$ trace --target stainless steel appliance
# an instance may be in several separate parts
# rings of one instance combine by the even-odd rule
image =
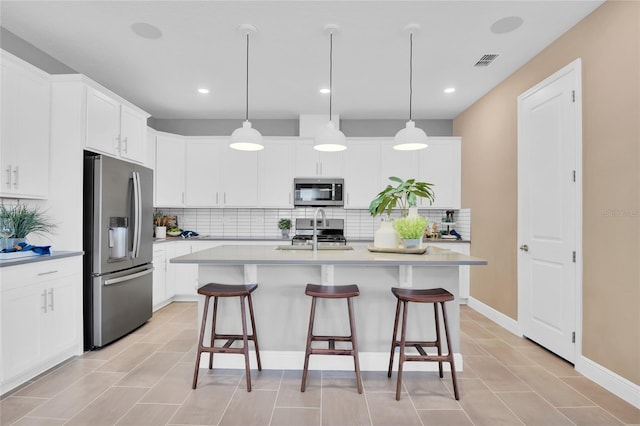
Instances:
[[[347,241],[344,235],[344,219],[327,219],[326,226],[320,218],[317,225],[317,233],[318,245],[346,245]],[[313,219],[307,218],[298,218],[295,222],[296,234],[292,239],[292,245],[301,245],[312,244],[313,228]]]
[[[127,334],[145,323],[152,315],[152,294],[153,186],[153,171],[144,167],[109,157],[85,151],[84,166],[84,293],[83,297],[84,317],[84,349],[101,347]]]
[[[315,206],[319,207],[332,206],[344,206],[344,201],[343,197],[344,191],[344,179],[340,178],[294,178],[294,206]]]

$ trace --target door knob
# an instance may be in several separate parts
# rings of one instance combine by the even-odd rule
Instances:
[[[528,252],[529,248],[528,245],[524,244],[519,247],[522,251]]]

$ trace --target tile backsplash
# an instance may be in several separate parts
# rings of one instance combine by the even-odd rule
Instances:
[[[295,218],[312,218],[316,208],[279,209],[241,208],[208,209],[204,208],[164,208],[160,209],[164,215],[174,215],[178,217],[178,224],[181,229],[195,231],[202,235],[209,235],[222,238],[235,238],[280,239],[281,232],[277,226],[279,219],[288,218],[292,220],[294,227],[291,231],[291,235],[295,235]],[[379,227],[381,220],[380,216],[371,217],[367,209],[347,209],[326,207],[324,210],[328,218],[344,218],[346,238],[354,240],[372,240],[375,232]],[[451,226],[466,240],[471,240],[471,214],[470,209],[454,210],[455,226]],[[445,210],[435,209],[420,209],[419,214],[428,218],[431,223],[440,222],[445,215]],[[399,217],[399,212],[394,212],[391,217]]]

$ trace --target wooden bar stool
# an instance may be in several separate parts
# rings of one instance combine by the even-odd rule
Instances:
[[[243,285],[234,285],[210,283],[198,289],[199,294],[206,296],[202,320],[193,381],[192,388],[196,389],[200,361],[202,352],[206,352],[210,353],[209,364],[209,369],[212,369],[213,353],[228,353],[243,354],[245,359],[247,391],[251,392],[251,381],[249,355],[248,340],[254,341],[258,370],[262,370],[261,365],[258,342],[251,296],[251,294],[258,286],[257,284]],[[239,297],[240,299],[242,322],[242,335],[224,334],[220,334],[216,333],[216,326],[217,306],[219,297]],[[211,296],[214,299],[210,346],[204,346],[204,336],[209,304]],[[248,334],[247,330],[245,304],[245,298],[248,302],[252,331],[252,335]],[[239,348],[232,348],[231,345],[237,340],[243,340],[243,347]],[[215,346],[215,339],[227,339],[226,343],[222,346]]]
[[[312,297],[312,301],[307,339],[304,365],[301,388],[301,392],[305,391],[306,382],[310,355],[314,354],[323,355],[342,355],[353,356],[354,360],[358,393],[362,393],[362,382],[360,372],[356,332],[351,298],[359,295],[359,290],[356,285],[330,286],[307,284],[305,294]],[[317,298],[338,299],[347,299],[348,310],[350,325],[350,336],[319,336],[313,335],[316,303]],[[335,349],[335,341],[344,342],[351,342],[352,349]],[[312,341],[324,341],[328,342],[328,348],[311,348]]]
[[[445,306],[445,302],[454,301],[454,296],[443,288],[429,289],[392,288],[392,293],[397,297],[397,304],[388,373],[388,377],[391,377],[395,348],[399,346],[399,362],[396,395],[396,400],[400,400],[402,381],[403,365],[405,361],[427,361],[438,362],[439,368],[439,376],[443,378],[443,370],[442,363],[447,361],[450,365],[455,398],[459,400],[453,354],[452,352]],[[406,341],[406,334],[407,310],[408,302],[425,303],[432,303],[434,307],[436,341]],[[439,325],[438,304],[441,305],[448,351],[448,355],[442,355],[441,338]],[[397,333],[401,304],[403,308],[401,339],[397,341]],[[405,355],[406,346],[414,346],[420,355]],[[437,355],[428,355],[422,347],[437,347]]]

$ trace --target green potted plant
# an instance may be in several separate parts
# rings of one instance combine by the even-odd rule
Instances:
[[[281,218],[278,222],[278,228],[281,230],[283,239],[289,239],[289,229],[290,231],[292,225],[292,221],[288,218]]]
[[[386,212],[389,216],[393,208],[399,207],[401,212],[401,217],[407,217],[410,208],[417,206],[417,198],[419,197],[428,199],[431,205],[436,197],[432,189],[433,184],[425,182],[418,182],[414,179],[408,179],[405,181],[392,175],[389,180],[398,184],[395,187],[389,184],[386,188],[382,190],[370,204],[369,211],[372,216],[380,215]]]
[[[409,216],[395,220],[393,223],[394,228],[402,239],[404,243],[405,248],[411,248],[420,247],[425,230],[429,224],[429,220],[423,216],[415,215],[409,215]]]
[[[7,241],[7,248],[24,241],[29,234],[39,234],[50,233],[57,227],[54,223],[50,221],[44,212],[38,207],[30,207],[24,204],[19,204],[12,206],[0,205],[0,223],[2,224],[3,236]]]

